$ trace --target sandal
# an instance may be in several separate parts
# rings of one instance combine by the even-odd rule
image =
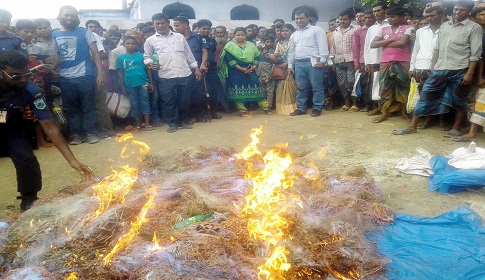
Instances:
[[[461,132],[455,129],[452,129],[448,131],[443,135],[443,137],[447,137],[448,138],[461,136]]]
[[[416,130],[408,128],[400,128],[402,129],[394,130],[393,130],[392,134],[395,135],[399,135],[412,134],[416,133]]]
[[[154,128],[150,125],[149,125],[145,127],[145,130],[150,131],[154,130]]]
[[[241,115],[239,116],[244,117],[248,117],[249,115],[247,112],[243,112],[239,114]]]
[[[359,108],[357,106],[353,106],[347,111],[352,112],[358,112],[359,110]]]
[[[350,108],[348,106],[344,105],[345,106],[341,107],[340,111],[348,111]]]
[[[463,137],[465,136],[460,135],[458,136],[452,136],[450,137],[451,141],[456,142],[468,142],[473,141],[473,140]]]
[[[268,115],[272,115],[273,113],[271,109],[266,109],[262,111],[264,112],[264,113]]]

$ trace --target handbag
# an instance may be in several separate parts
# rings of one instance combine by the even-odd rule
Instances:
[[[287,69],[285,69],[282,67],[278,65],[274,65],[272,70],[271,79],[274,80],[283,80],[286,78],[287,74]]]
[[[115,117],[122,118],[124,118],[123,119],[127,117],[130,111],[131,107],[130,101],[128,96],[114,92],[108,92],[106,96],[106,101],[105,103],[108,108],[111,115]]]

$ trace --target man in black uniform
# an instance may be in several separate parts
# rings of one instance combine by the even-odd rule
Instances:
[[[9,156],[15,166],[17,177],[18,190],[21,194],[21,202],[20,207],[22,211],[29,209],[34,201],[38,199],[37,194],[42,188],[40,167],[31,147],[23,120],[24,107],[29,104],[44,131],[71,166],[79,172],[83,180],[94,178],[94,173],[86,166],[77,161],[58,128],[51,119],[50,113],[45,100],[40,91],[30,80],[32,74],[29,69],[27,57],[15,50],[0,51],[0,154]]]
[[[207,82],[211,92],[210,97],[210,105],[213,111],[211,111],[211,119],[220,119],[223,118],[216,113],[217,106],[219,102],[224,109],[225,113],[229,111],[227,102],[225,102],[224,93],[219,76],[218,77],[217,61],[219,58],[214,55],[216,51],[217,45],[216,40],[209,36],[212,26],[212,21],[205,19],[201,19],[198,23],[199,29],[199,33],[202,37],[203,48],[207,49],[208,53],[207,60],[202,62],[200,69],[205,73]]]

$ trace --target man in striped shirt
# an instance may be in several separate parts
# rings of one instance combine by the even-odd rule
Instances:
[[[358,107],[356,105],[357,101],[356,99],[352,100],[351,95],[355,79],[355,74],[353,62],[352,43],[355,32],[357,28],[353,25],[351,23],[354,17],[354,12],[348,9],[343,11],[339,14],[340,26],[333,33],[332,39],[333,47],[331,53],[334,57],[334,63],[336,72],[337,80],[340,90],[346,104],[341,109],[341,111],[348,111],[350,110],[354,112],[358,111]]]

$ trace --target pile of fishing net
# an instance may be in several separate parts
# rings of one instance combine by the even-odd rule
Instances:
[[[240,212],[252,187],[252,181],[244,179],[248,163],[236,158],[233,150],[226,148],[209,149],[192,147],[177,154],[149,155],[138,167],[138,179],[121,202],[111,204],[106,211],[94,216],[99,204],[90,185],[67,186],[58,195],[45,199],[38,205],[23,214],[5,230],[0,230],[0,237],[4,241],[0,248],[0,254],[5,260],[0,266],[0,279],[67,279],[67,277],[85,279],[258,279],[258,267],[268,259],[268,245],[251,237],[248,232],[246,216]],[[285,190],[289,196],[299,196],[300,204],[288,206],[282,215],[288,220],[285,243],[291,268],[278,276],[288,279],[325,279],[331,277],[345,279],[377,279],[385,269],[386,261],[379,254],[376,247],[363,236],[366,232],[378,230],[382,224],[392,222],[393,211],[382,203],[383,199],[374,181],[363,172],[355,174],[323,174],[314,167],[305,165],[309,158],[295,158],[289,172],[295,175],[304,173],[312,175],[298,178],[292,187]],[[136,221],[142,221],[131,240],[114,254],[109,262],[103,261],[121,238],[128,233]],[[264,164],[261,158],[252,158],[252,170],[263,168]],[[139,216],[150,199],[150,193],[155,193],[143,219]]]

